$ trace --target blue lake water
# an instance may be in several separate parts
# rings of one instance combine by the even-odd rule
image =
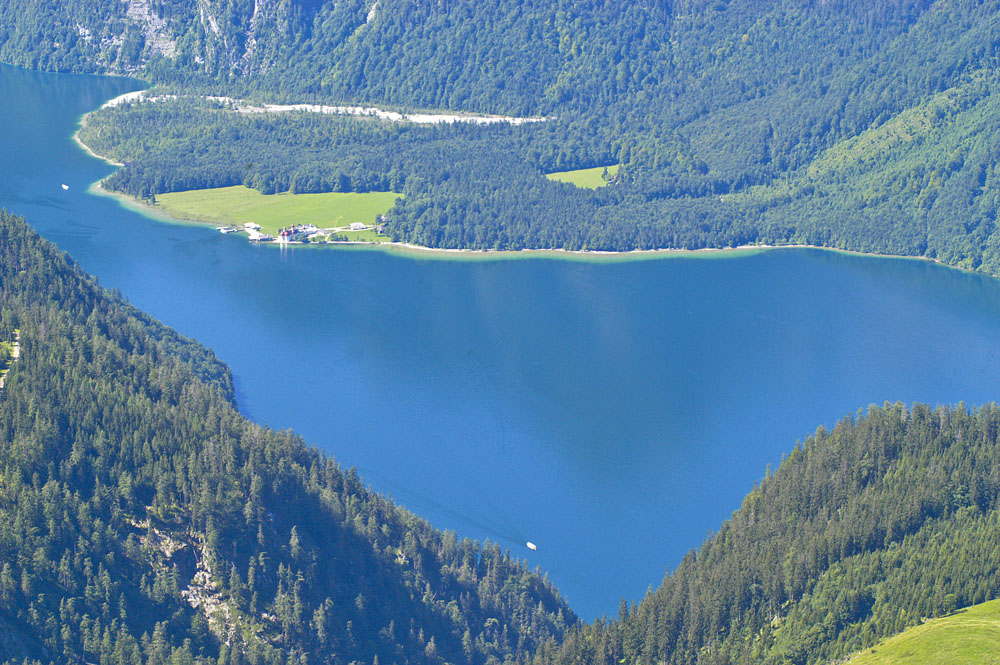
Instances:
[[[113,168],[80,152],[70,139],[80,115],[137,84],[123,80],[34,73],[0,66],[0,206],[21,214],[109,287],[118,288],[134,304],[215,350],[234,370],[241,411],[272,428],[292,428],[438,527],[497,542],[549,574],[577,612],[587,618],[616,613],[620,597],[636,600],[733,511],[756,480],[816,427],[883,400],[983,403],[1000,397],[1000,281],[915,261],[861,257],[814,250],[783,250],[725,259],[677,258],[616,262],[549,259],[446,261],[368,251],[260,248],[206,228],[158,223],[86,190]],[[522,546],[527,539],[539,544],[537,553]]]

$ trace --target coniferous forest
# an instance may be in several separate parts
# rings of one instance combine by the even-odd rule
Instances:
[[[368,490],[353,470],[345,470],[288,432],[268,431],[243,419],[234,407],[231,375],[210,351],[168,329],[101,288],[21,220],[0,211],[0,337],[20,331],[22,357],[9,369],[0,403],[0,662],[157,663],[212,662],[240,663],[359,662],[482,663],[529,657],[542,641],[559,637],[578,621],[550,584],[493,545],[480,545],[436,532],[425,522]]]

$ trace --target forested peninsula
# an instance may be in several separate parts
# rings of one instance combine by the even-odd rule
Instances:
[[[170,2],[98,2],[103,22],[66,2],[60,21],[23,11],[24,0],[14,0],[0,13],[0,59],[50,69],[131,73],[154,83],[154,92],[179,98],[107,109],[90,116],[80,137],[97,152],[127,164],[105,186],[146,200],[166,192],[243,184],[263,192],[394,191],[403,194],[387,216],[386,233],[397,241],[442,248],[607,250],[720,248],[747,245],[807,244],[872,253],[925,257],[969,269],[1000,275],[997,228],[997,47],[993,26],[1000,12],[997,2],[832,2],[753,0],[581,4],[548,0],[428,3],[394,0],[291,4],[287,12],[268,2]],[[426,126],[359,117],[241,114],[204,99],[220,95],[256,101],[370,104],[401,110],[429,109],[546,117],[546,123]],[[591,190],[544,178],[548,172],[621,165],[610,185]]]

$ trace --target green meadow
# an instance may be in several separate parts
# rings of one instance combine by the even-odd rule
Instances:
[[[339,231],[331,235],[331,240],[343,240],[355,242],[369,242],[373,243],[386,242],[391,242],[391,237],[379,234],[372,228],[360,231]]]
[[[545,174],[548,179],[569,183],[581,188],[596,189],[604,186],[608,184],[603,177],[605,167],[593,167],[595,168],[582,169]],[[614,177],[619,171],[620,165],[606,166],[609,176]]]
[[[256,190],[241,186],[228,187],[161,194],[157,196],[157,206],[172,217],[221,225],[241,226],[248,222],[259,224],[264,232],[274,235],[282,227],[294,224],[314,224],[321,229],[346,226],[353,222],[362,222],[372,226],[378,215],[387,213],[401,194],[390,192],[297,194],[287,193],[266,196]],[[346,234],[352,239],[358,232]],[[371,240],[375,239],[374,233],[369,233]]]
[[[967,608],[947,617],[930,620],[885,640],[872,649],[867,649],[854,655],[844,662],[856,665],[964,665],[972,664],[985,665],[1000,663],[1000,599]]]

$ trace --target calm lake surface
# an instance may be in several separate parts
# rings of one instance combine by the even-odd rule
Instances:
[[[590,262],[549,259],[449,261],[403,257],[376,251],[260,248],[208,228],[165,224],[124,209],[113,200],[87,194],[88,186],[113,168],[86,155],[70,140],[80,114],[137,85],[130,81],[35,73],[0,67],[0,205],[20,214],[108,286],[119,289],[134,304],[215,350],[236,374],[240,409],[250,418],[276,428],[290,427],[434,524],[465,536],[492,539],[547,572],[582,617],[615,614],[621,597],[636,600],[737,507],[753,483],[816,427],[883,400],[983,403],[1000,397],[1000,282],[915,261],[859,257],[812,250],[784,250],[726,259],[674,258],[624,262]],[[537,553],[523,547],[526,539],[539,544]]]

